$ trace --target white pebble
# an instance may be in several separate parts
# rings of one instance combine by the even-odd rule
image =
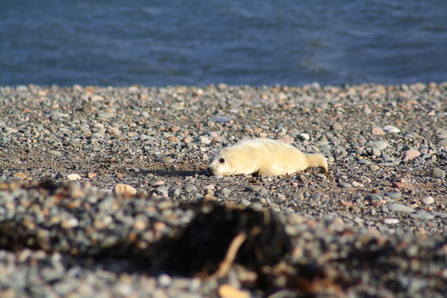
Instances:
[[[386,224],[396,224],[400,221],[398,219],[394,218],[387,218],[382,221]]]
[[[67,178],[72,181],[79,180],[81,179],[81,176],[78,174],[69,174],[71,175],[67,175]]]
[[[422,201],[424,204],[429,205],[434,203],[434,198],[431,196],[430,196],[423,198]]]
[[[384,129],[382,130],[388,133],[396,133],[401,132],[399,131],[401,130],[396,127],[391,125],[387,125],[385,126],[381,129]]]

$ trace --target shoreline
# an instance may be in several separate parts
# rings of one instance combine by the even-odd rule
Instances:
[[[192,209],[183,210],[178,206],[205,201],[259,210],[269,210],[280,217],[292,242],[292,256],[286,263],[297,271],[310,264],[322,265],[330,287],[314,284],[316,297],[335,291],[354,296],[426,295],[437,298],[446,293],[447,261],[445,246],[447,217],[447,185],[445,179],[447,164],[447,82],[437,84],[386,85],[321,86],[314,84],[298,87],[281,86],[259,87],[218,85],[199,87],[174,86],[170,87],[80,87],[0,86],[0,221],[26,222],[26,229],[48,236],[57,252],[45,252],[29,248],[12,251],[0,251],[0,263],[7,267],[0,288],[0,296],[21,297],[44,295],[79,297],[124,297],[143,295],[165,297],[218,297],[224,283],[248,295],[247,273],[235,265],[224,278],[199,279],[182,276],[139,272],[126,258],[117,260],[110,256],[102,260],[77,260],[73,252],[101,250],[101,244],[136,237],[138,245],[152,247],[162,235],[176,234],[198,214]],[[309,172],[279,177],[232,176],[220,178],[205,175],[204,170],[213,151],[241,138],[268,137],[291,143],[305,153],[322,152],[328,160],[330,172],[326,175]],[[286,285],[276,286],[272,283],[266,288],[251,288],[252,297],[268,297],[269,291],[285,291]],[[57,186],[53,189],[26,187],[27,182],[33,185],[47,179],[72,186]],[[136,194],[118,195],[114,190],[117,184],[125,184],[136,190]]]

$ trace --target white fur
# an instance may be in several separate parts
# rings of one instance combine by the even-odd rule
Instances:
[[[207,172],[214,175],[255,174],[273,176],[290,174],[308,169],[314,167],[319,167],[322,173],[326,173],[328,170],[327,162],[324,156],[318,153],[306,155],[295,147],[284,142],[276,140],[263,138],[243,140],[235,144],[222,149],[216,152],[212,157]]]

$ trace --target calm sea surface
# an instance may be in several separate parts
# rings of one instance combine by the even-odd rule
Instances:
[[[77,0],[70,1],[56,0],[0,0],[0,85],[36,84],[45,85],[127,85],[138,84],[150,86],[179,85],[202,85],[224,83],[235,85],[301,85],[314,82],[336,85],[372,82],[390,84],[447,81],[447,0],[353,0],[327,1],[257,0],[149,1]]]

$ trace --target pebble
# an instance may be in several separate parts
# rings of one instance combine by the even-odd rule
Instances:
[[[220,286],[218,290],[218,293],[221,298],[250,298],[250,294],[246,291],[240,290],[233,287],[227,284],[224,284]]]
[[[118,183],[120,184],[116,184],[113,190],[116,194],[123,195],[135,195],[137,191],[136,190],[135,188],[129,185],[125,184],[124,184]]]
[[[378,126],[372,128],[372,134],[377,135],[385,135],[385,134],[384,130],[380,127],[376,127]]]
[[[349,183],[338,183],[338,184],[337,186],[341,188],[350,188],[353,186]]]
[[[404,205],[396,203],[393,203],[389,205],[388,204],[387,208],[392,211],[406,212],[409,213],[414,212],[414,209]]]
[[[374,194],[370,194],[366,195],[364,199],[368,201],[381,201],[383,199],[380,195]]]
[[[371,141],[366,143],[365,146],[367,146],[373,149],[384,150],[388,147],[389,147],[389,144],[387,142],[381,141]]]
[[[422,154],[418,151],[414,149],[411,149],[404,152],[404,161],[409,160],[415,159],[417,157],[421,155]]]
[[[229,123],[231,120],[227,118],[223,117],[219,117],[221,116],[217,117],[211,118],[208,120],[218,123]]]
[[[434,198],[431,196],[427,196],[429,197],[426,197],[421,200],[425,205],[429,205],[434,203]]]
[[[432,219],[435,217],[431,214],[426,212],[419,212],[415,213],[412,213],[408,215],[412,218],[419,219]]]
[[[211,140],[208,140],[210,139],[204,136],[200,136],[202,137],[199,137],[199,142],[203,144],[206,144],[207,145],[211,143]]]
[[[187,186],[186,184],[184,188],[185,190],[185,191],[189,192],[193,192],[197,191],[197,187],[195,185],[191,184],[187,184]]]
[[[67,178],[72,181],[79,180],[81,179],[81,176],[78,174],[71,174],[67,175]]]
[[[164,156],[164,157],[159,158],[159,161],[163,163],[173,163],[174,161],[174,159],[173,158],[168,156]]]
[[[402,193],[400,192],[387,192],[383,194],[386,196],[387,196],[392,199],[400,199],[402,197]]]
[[[447,213],[443,212],[432,211],[432,213],[431,211],[432,215],[443,218],[447,218]]]
[[[433,168],[431,173],[432,177],[437,178],[445,178],[445,171],[439,168]]]
[[[387,125],[383,127],[382,126],[383,131],[387,132],[388,133],[399,133],[400,131],[401,130],[396,127],[391,125]]]
[[[395,218],[386,218],[382,221],[386,224],[395,224],[399,223],[399,220]]]
[[[378,165],[372,164],[368,166],[369,170],[373,172],[378,171],[380,168]]]

